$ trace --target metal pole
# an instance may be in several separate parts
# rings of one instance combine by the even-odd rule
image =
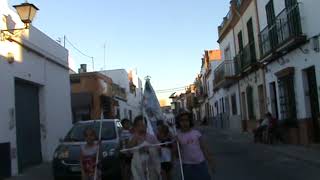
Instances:
[[[97,180],[97,171],[98,173],[97,167],[99,160],[100,149],[100,145],[102,130],[102,126],[103,114],[103,110],[101,113],[100,121],[99,132],[98,145],[96,157],[96,161],[95,166],[96,164],[95,169],[94,180]]]
[[[64,34],[64,46],[63,46],[65,49],[66,41],[66,36]]]
[[[181,153],[180,146],[178,140],[176,141],[177,145],[179,160],[180,168],[181,178],[183,180],[184,180],[183,166],[182,162]],[[174,132],[177,137],[177,133],[176,126],[174,126]],[[173,123],[176,124],[176,122]]]
[[[92,66],[94,72],[94,59],[95,58],[91,57],[92,61]]]
[[[104,44],[104,66],[103,67],[105,71],[106,69],[106,41]]]

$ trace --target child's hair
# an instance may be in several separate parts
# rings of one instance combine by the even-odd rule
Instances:
[[[122,119],[121,123],[123,127],[125,125],[123,124],[130,123],[130,120],[125,118],[123,119]]]
[[[83,133],[84,137],[87,137],[88,132],[90,132],[91,131],[97,139],[97,135],[95,130],[91,127],[87,127],[84,131]]]
[[[158,129],[159,127],[159,132],[162,132],[166,135],[170,134],[169,133],[169,129],[167,125],[163,124],[159,125]]]
[[[144,122],[147,126],[147,120],[141,115],[137,116],[134,120],[133,125],[135,127],[138,123],[139,121],[143,121],[144,119]]]
[[[181,111],[183,112],[180,112],[176,118],[176,126],[179,130],[181,128],[180,123],[181,117],[184,116],[188,116],[189,124],[191,129],[194,125],[193,120],[193,114],[189,112],[185,111]]]

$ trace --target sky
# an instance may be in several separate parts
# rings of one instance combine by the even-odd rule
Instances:
[[[70,42],[84,53],[94,57],[94,62],[95,70],[108,69],[137,69],[139,77],[144,81],[144,77],[151,76],[151,82],[155,90],[159,90],[183,87],[192,84],[201,67],[201,58],[204,50],[209,49],[218,49],[217,41],[218,37],[217,27],[221,23],[223,18],[228,13],[230,0],[89,0],[28,0],[29,3],[33,3],[40,9],[33,23],[33,25],[55,40],[62,39],[65,35]],[[88,65],[88,70],[92,72],[92,66],[91,59],[79,54],[67,41],[66,45],[77,69],[82,62]],[[9,0],[9,5],[21,4],[25,0]],[[158,97],[164,96],[168,97],[172,92],[167,93],[159,93]]]

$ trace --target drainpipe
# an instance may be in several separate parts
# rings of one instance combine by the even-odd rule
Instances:
[[[264,91],[264,96],[265,102],[264,104],[265,112],[269,112],[267,102],[267,92],[266,83],[266,79],[265,70],[266,66],[265,64],[264,66],[262,62],[262,71]],[[258,10],[257,0],[254,0],[255,7],[256,11],[257,27],[259,34],[261,30],[260,27],[260,21],[259,17]],[[261,56],[260,51],[260,38],[259,40],[258,38],[259,52],[259,57]],[[261,63],[261,60],[258,61]],[[259,36],[257,37],[259,38]]]
[[[238,89],[239,99],[239,103],[240,107],[239,105],[240,109],[239,107],[240,114],[241,128],[242,126],[242,107],[241,103],[242,105],[241,100],[240,85],[239,81],[237,80]],[[236,55],[237,50],[236,52],[236,42],[234,28],[233,26],[232,31],[233,38],[234,44],[233,42],[234,48],[234,52]]]

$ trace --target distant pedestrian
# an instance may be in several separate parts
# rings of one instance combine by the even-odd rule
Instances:
[[[131,165],[132,153],[130,152],[122,152],[121,154],[120,152],[121,169],[122,179],[125,180],[130,180],[132,175],[131,174]],[[123,129],[121,132],[120,138],[121,142],[121,149],[125,149],[129,147],[128,144],[130,140],[132,137],[131,123],[130,120],[126,119],[123,119],[121,122]]]
[[[183,112],[179,114],[177,121],[178,121],[177,127],[179,130],[177,138],[179,143],[181,147],[181,152],[183,167],[183,172],[185,180],[210,180],[211,176],[210,175],[212,171],[208,170],[213,168],[213,161],[212,156],[201,133],[197,130],[193,129],[193,117],[191,113],[187,112]]]
[[[173,139],[171,133],[170,135],[169,127],[164,124],[158,126],[158,134],[157,136],[160,143],[169,143],[167,144],[161,145],[161,168],[162,180],[170,180],[171,178],[172,160],[172,151],[173,147],[172,140]]]
[[[97,142],[96,144],[97,136],[95,130],[91,128],[87,128],[84,132],[84,136],[87,143],[81,146],[80,157],[80,162],[81,170],[82,180],[94,180],[95,173],[97,170],[97,180],[100,180],[100,171],[95,169],[97,168],[96,159],[97,155],[99,147],[99,143]]]

